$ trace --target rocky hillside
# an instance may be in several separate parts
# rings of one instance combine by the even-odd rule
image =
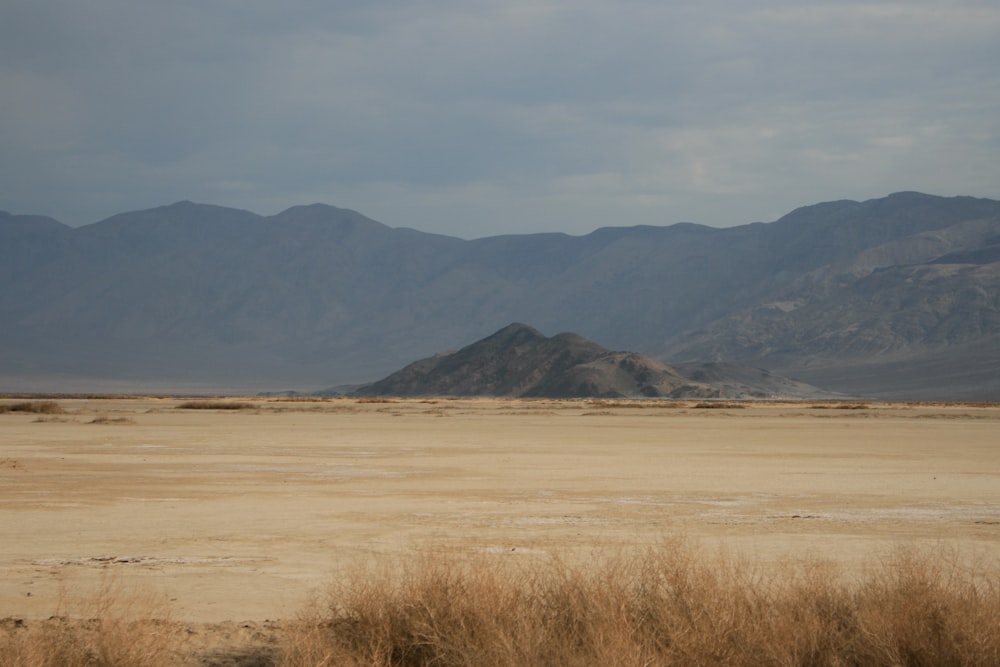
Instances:
[[[527,325],[514,323],[483,339],[455,352],[440,354],[415,362],[379,381],[362,387],[353,392],[356,396],[470,396],[567,398],[578,397],[620,398],[645,397],[695,398],[721,396],[720,390],[708,384],[688,380],[668,365],[641,354],[630,352],[613,352],[575,334],[563,333],[548,338]]]
[[[831,389],[900,398],[1000,398],[1000,219],[994,216],[942,223],[931,229],[899,235],[855,254],[789,278],[765,295],[723,316],[675,337],[660,351],[667,358],[737,360],[776,369]]]

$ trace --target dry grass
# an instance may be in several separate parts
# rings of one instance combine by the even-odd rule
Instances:
[[[627,408],[638,409],[661,408],[677,408],[690,407],[687,402],[669,399],[587,399],[587,404],[594,407],[603,408]]]
[[[0,413],[15,412],[20,412],[38,414],[64,414],[64,410],[57,402],[49,400],[32,400],[9,404],[0,404]]]
[[[245,410],[254,409],[258,407],[251,403],[230,401],[206,400],[193,400],[183,402],[177,405],[175,409],[204,410]]]
[[[153,598],[126,592],[118,584],[104,582],[95,594],[67,611],[66,615],[56,615],[40,623],[25,623],[11,619],[0,620],[0,667],[164,667],[177,664],[177,655],[172,646],[163,604]]]
[[[521,666],[758,665],[794,666],[847,665],[1000,665],[1000,590],[996,580],[961,566],[957,557],[899,552],[861,578],[840,577],[832,565],[819,562],[792,562],[779,571],[765,570],[677,542],[649,550],[598,558],[583,564],[555,558],[483,555],[472,558],[448,557],[364,566],[341,578],[326,600],[283,628],[279,647],[256,645],[225,653],[240,662],[203,662],[207,653],[178,653],[176,627],[119,603],[119,598],[103,593],[79,623],[57,617],[36,625],[0,620],[0,666],[98,665],[115,666],[185,664],[308,665],[430,667],[489,665]]]
[[[112,417],[104,415],[94,417],[91,421],[87,422],[88,424],[109,425],[132,425],[136,423],[135,420],[128,417]]]
[[[861,403],[822,403],[808,406],[812,409],[829,409],[852,410],[863,410],[872,408],[869,404]]]
[[[745,402],[723,401],[704,401],[696,403],[693,407],[699,409],[743,409],[749,406]]]
[[[495,560],[438,560],[405,565],[396,570],[365,571],[347,579],[331,593],[329,606],[303,622],[283,653],[285,667],[309,665],[459,666],[484,665],[920,665],[1000,665],[1000,595],[995,582],[988,585],[946,559],[900,554],[860,581],[840,580],[828,565],[802,562],[774,575],[722,557],[706,559],[696,550],[674,544],[639,555],[620,556],[577,567],[562,561],[524,563]]]

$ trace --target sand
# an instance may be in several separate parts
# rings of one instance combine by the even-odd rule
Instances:
[[[642,547],[681,537],[775,568],[797,558],[824,558],[861,571],[899,547],[951,549],[984,567],[1000,566],[1000,406],[873,404],[853,410],[831,404],[760,403],[740,408],[704,409],[690,403],[571,401],[431,400],[394,401],[235,399],[252,405],[239,410],[181,410],[177,398],[116,399],[60,399],[64,415],[0,414],[0,617],[39,619],[71,611],[72,599],[107,584],[161,595],[174,618],[201,624],[293,618],[333,580],[360,561],[438,553],[496,554],[504,558],[588,557],[594,550]]]

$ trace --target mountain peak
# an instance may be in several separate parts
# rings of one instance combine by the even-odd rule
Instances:
[[[392,228],[377,221],[371,219],[356,211],[321,203],[293,206],[269,218],[270,222],[282,225],[298,225],[304,228],[319,227],[325,227],[333,229],[340,233],[347,233],[359,231],[387,231]]]
[[[564,333],[548,338],[529,325],[513,323],[495,333],[456,352],[423,359],[377,382],[358,389],[354,394],[364,396],[382,395],[403,396],[439,395],[523,397],[600,397],[711,396],[719,394],[713,388],[685,379],[667,365],[637,353],[609,352],[603,347],[576,334]]]
[[[514,322],[504,327],[479,342],[482,343],[494,343],[501,342],[508,343],[535,341],[545,339],[545,336],[536,329],[528,325],[518,322]]]

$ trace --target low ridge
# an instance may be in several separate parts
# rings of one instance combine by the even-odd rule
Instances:
[[[722,396],[721,390],[710,385],[689,380],[667,365],[644,355],[632,352],[612,352],[591,341],[572,333],[564,333],[549,337],[524,324],[514,323],[485,338],[455,352],[445,353],[417,361],[383,379],[355,390],[355,396],[469,396],[569,398],[582,397],[618,398],[641,397],[701,398]]]

